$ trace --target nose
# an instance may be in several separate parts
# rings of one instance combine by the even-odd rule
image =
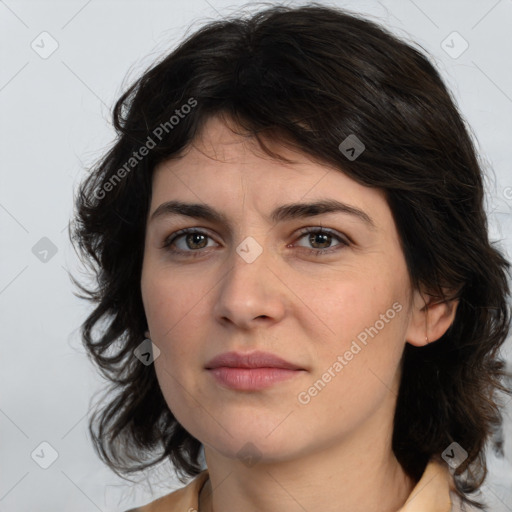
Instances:
[[[287,288],[279,274],[278,266],[269,251],[264,250],[254,261],[250,262],[234,251],[228,263],[229,268],[219,284],[214,309],[215,318],[220,322],[233,324],[242,329],[250,329],[265,324],[272,324],[278,322],[284,317],[286,309],[286,292]]]

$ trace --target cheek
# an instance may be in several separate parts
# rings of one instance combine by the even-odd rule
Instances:
[[[194,309],[194,305],[198,304],[200,293],[196,293],[197,288],[180,284],[180,276],[173,275],[169,272],[154,272],[148,271],[143,274],[141,286],[143,303],[153,341],[164,342],[171,337],[173,332]]]
[[[331,373],[350,375],[350,378],[338,380],[338,385],[347,386],[363,391],[369,387],[368,379],[375,380],[379,379],[372,372],[381,377],[384,382],[388,383],[392,381],[404,347],[405,319],[406,313],[404,292],[397,280],[383,274],[369,273],[347,276],[334,286],[322,291],[310,289],[310,301],[311,309],[318,312],[328,329],[323,329],[321,338],[317,343],[318,364],[316,370],[321,374],[331,369]],[[342,369],[336,373],[332,367],[338,360],[339,355],[342,359]],[[336,368],[340,369],[339,363]]]
[[[308,281],[304,286],[297,290],[297,295],[304,298],[301,302],[304,308],[303,318],[308,310],[323,324],[322,334],[327,333],[331,341],[341,343],[345,340],[356,336],[361,332],[378,322],[380,327],[380,315],[391,309],[389,316],[392,320],[398,315],[392,306],[396,302],[403,303],[401,286],[393,278],[369,270],[363,271],[346,272],[334,281],[331,275],[329,280],[324,282],[320,280]]]
[[[317,341],[316,358],[314,371],[306,385],[299,391],[303,393],[297,397],[302,405],[299,409],[313,422],[317,418],[324,418],[327,410],[332,421],[328,427],[322,426],[334,435],[341,429],[355,428],[361,422],[384,404],[391,406],[391,400],[397,390],[400,360],[404,345],[403,338],[405,308],[400,298],[390,292],[390,287],[375,285],[366,288],[357,286],[340,288],[335,296],[340,298],[326,305],[326,318],[330,319],[329,328],[335,332]]]
[[[180,383],[188,389],[193,387],[192,377],[203,369],[204,356],[201,341],[204,336],[201,326],[206,325],[207,318],[208,288],[204,281],[191,284],[191,278],[184,273],[160,271],[143,273],[142,286],[141,284],[143,301],[152,341],[160,350],[160,356],[155,361],[155,368],[159,382],[166,398],[179,397],[183,390]]]
[[[143,301],[152,341],[160,349],[160,355],[154,362],[156,376],[167,405],[181,424],[188,424],[190,416],[198,404],[186,390],[194,390],[194,382],[190,377],[200,371],[201,356],[199,347],[195,340],[194,333],[197,329],[198,323],[194,317],[198,313],[200,305],[197,288],[180,285],[180,278],[171,277],[164,272],[152,274],[146,272],[142,281],[142,291]]]

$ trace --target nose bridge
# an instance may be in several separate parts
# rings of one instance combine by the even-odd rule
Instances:
[[[265,247],[253,237],[249,236],[244,239],[232,252],[229,263],[229,269],[222,280],[215,306],[215,314],[220,318],[226,318],[236,324],[246,326],[255,319],[262,316],[278,320],[284,314],[283,293],[281,282],[273,275],[276,260],[269,247]]]

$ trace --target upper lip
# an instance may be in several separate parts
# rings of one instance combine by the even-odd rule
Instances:
[[[280,368],[294,370],[301,370],[302,368],[271,353],[259,351],[255,351],[250,353],[228,352],[217,355],[206,364],[206,369],[210,369],[220,367],[247,368]]]

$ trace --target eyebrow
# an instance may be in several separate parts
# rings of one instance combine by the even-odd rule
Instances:
[[[275,223],[296,219],[306,218],[328,213],[343,213],[353,216],[362,221],[372,230],[376,230],[376,225],[372,218],[364,211],[354,206],[331,199],[327,199],[306,203],[294,203],[282,205],[273,210],[270,216],[270,220]],[[171,216],[185,216],[210,221],[214,223],[222,223],[229,226],[229,221],[225,215],[206,204],[196,203],[187,203],[179,201],[169,201],[159,205],[151,215],[150,220],[151,221],[157,218]]]

